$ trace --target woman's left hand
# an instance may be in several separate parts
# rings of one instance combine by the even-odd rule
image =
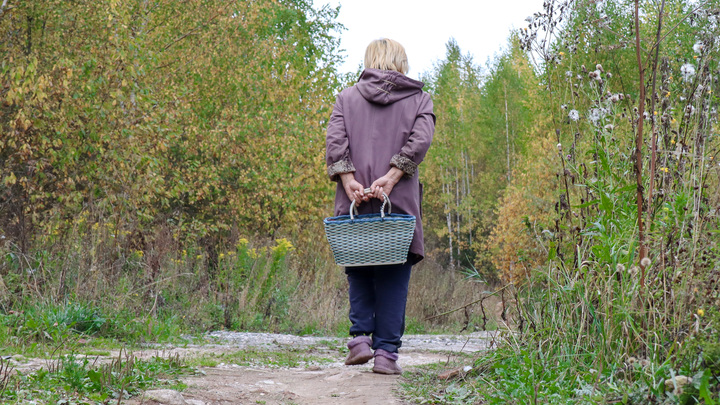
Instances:
[[[404,172],[399,169],[392,167],[388,173],[384,176],[374,181],[371,186],[371,196],[378,199],[383,199],[383,193],[390,197],[393,188],[403,176]]]

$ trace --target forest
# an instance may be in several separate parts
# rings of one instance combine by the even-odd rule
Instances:
[[[2,0],[0,10],[0,353],[64,350],[71,337],[90,336],[101,342],[154,342],[221,329],[347,335],[347,280],[333,261],[321,224],[331,214],[335,188],[325,173],[325,131],[337,92],[355,82],[360,72],[341,75],[339,9],[313,6],[309,0],[131,0]],[[496,349],[473,358],[473,370],[462,381],[422,383],[437,403],[533,403],[720,404],[720,125],[718,121],[720,4],[717,0],[546,0],[488,64],[480,65],[450,37],[443,58],[420,78],[432,97],[437,118],[435,138],[421,169],[427,258],[414,269],[407,315],[408,332],[503,330],[506,338]],[[20,394],[0,360],[0,400],[23,402]],[[498,315],[486,314],[485,299],[497,301]]]

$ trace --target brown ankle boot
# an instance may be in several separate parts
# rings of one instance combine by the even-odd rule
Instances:
[[[385,350],[381,349],[376,349],[374,356],[374,366],[372,371],[376,373],[391,375],[396,374],[402,374],[402,369],[397,363],[398,357],[398,353],[391,353]]]
[[[373,356],[371,349],[371,339],[367,336],[357,336],[350,341],[347,345],[348,349],[350,349],[350,353],[345,361],[345,365],[357,365],[367,363]]]

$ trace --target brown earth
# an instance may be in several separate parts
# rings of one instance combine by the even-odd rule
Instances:
[[[195,347],[173,348],[161,348],[163,354],[187,356],[211,353],[228,353],[252,347],[261,348],[271,353],[291,349],[305,348],[319,359],[331,359],[317,362],[310,361],[295,367],[284,367],[267,364],[267,359],[258,358],[251,366],[220,363],[213,367],[201,367],[202,375],[193,375],[182,380],[189,387],[181,393],[181,398],[152,400],[153,393],[124,402],[129,405],[144,404],[190,404],[194,405],[243,404],[404,404],[395,391],[401,377],[372,374],[372,361],[366,365],[345,366],[342,348],[346,340],[333,338],[303,337],[284,335],[217,332],[212,335],[217,340],[215,344]],[[466,354],[488,349],[494,339],[487,331],[464,335],[410,335],[404,337],[399,362],[406,372],[420,365],[442,362],[449,368],[464,363],[472,364]]]

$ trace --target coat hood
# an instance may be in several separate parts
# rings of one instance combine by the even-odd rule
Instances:
[[[356,86],[363,97],[368,101],[376,104],[387,105],[416,94],[422,91],[424,84],[419,81],[411,79],[401,73],[394,71],[368,68],[363,71]]]

